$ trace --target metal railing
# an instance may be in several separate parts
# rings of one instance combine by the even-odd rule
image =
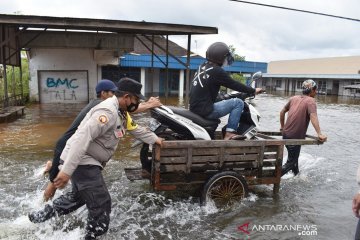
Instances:
[[[0,100],[0,112],[4,111],[4,109],[5,109],[12,106],[21,106],[25,104],[24,98],[22,94],[18,94],[13,96],[12,96],[5,98],[6,97],[1,97]]]

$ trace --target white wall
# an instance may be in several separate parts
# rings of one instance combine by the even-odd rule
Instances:
[[[152,79],[153,83],[153,87],[152,92],[155,93],[159,94],[160,82],[159,84],[160,76],[160,69],[156,68],[155,68],[153,72]]]
[[[145,71],[145,93],[147,95],[152,94],[150,95],[155,96],[159,94],[159,83],[160,69],[156,68],[152,69],[150,68],[146,68]]]
[[[309,59],[293,60],[275,61],[269,62],[268,67],[268,74],[358,74],[360,70],[360,56],[350,56],[346,57],[339,57],[321,58]]]
[[[79,70],[88,72],[88,82],[89,100],[95,98],[96,98],[95,87],[101,74],[101,67],[99,67],[97,61],[104,62],[104,60],[97,57],[93,49],[76,49],[72,48],[66,49],[58,49],[32,48],[30,52],[30,59],[29,63],[30,75],[30,97],[32,100],[39,101],[39,76],[38,71],[44,70],[49,71],[65,71],[70,70],[79,71]]]

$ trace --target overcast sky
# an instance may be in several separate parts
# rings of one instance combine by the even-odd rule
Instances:
[[[224,0],[183,0],[179,1],[173,0],[91,0],[10,0],[0,0],[1,5],[0,12],[4,14],[12,14],[16,12],[27,15],[31,15],[96,18],[122,20],[184,24],[217,27],[220,34],[214,35],[192,35],[192,51],[204,56],[208,46],[215,41],[222,41],[229,45],[234,45],[237,54],[245,56],[247,61],[262,61],[266,62],[280,60],[360,55],[360,22],[346,20],[252,5]],[[306,10],[353,18],[360,19],[360,0],[256,0],[256,2]],[[185,37],[169,38],[185,48],[187,42]]]

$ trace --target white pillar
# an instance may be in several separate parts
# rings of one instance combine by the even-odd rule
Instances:
[[[179,97],[183,97],[184,93],[184,84],[185,72],[184,70],[180,70],[179,79]]]
[[[142,86],[141,92],[144,96],[145,94],[145,68],[141,68],[141,73],[140,80],[143,87]]]

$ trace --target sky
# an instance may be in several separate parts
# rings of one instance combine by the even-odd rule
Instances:
[[[153,22],[182,24],[214,27],[218,28],[218,34],[206,35],[192,35],[191,50],[205,57],[207,47],[214,42],[221,41],[235,47],[237,55],[245,56],[247,61],[267,62],[281,60],[350,56],[360,55],[360,21],[352,21],[310,14],[252,5],[225,0],[125,0],[50,0],[0,0],[0,14],[12,14],[17,13],[27,15],[90,18]],[[352,18],[360,19],[360,0],[248,0],[255,2],[305,10]],[[170,37],[169,39],[186,48],[187,37],[182,36]]]

